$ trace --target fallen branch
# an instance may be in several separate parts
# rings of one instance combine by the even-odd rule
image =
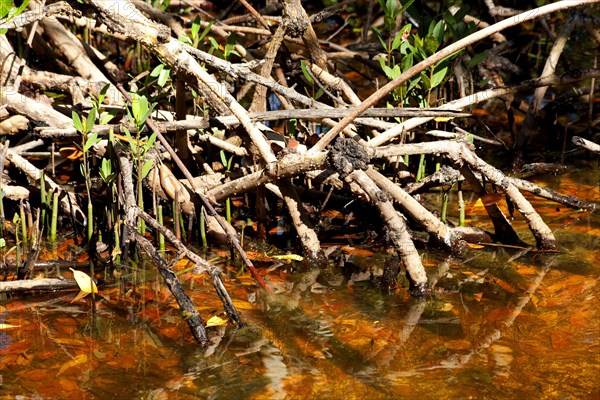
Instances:
[[[29,291],[46,290],[51,291],[69,289],[77,289],[78,287],[77,283],[72,279],[58,278],[45,278],[41,279],[19,280],[14,281],[0,282],[0,293],[9,293],[23,291]]]
[[[591,141],[585,139],[578,136],[574,136],[572,139],[573,143],[576,145],[592,152],[600,154],[600,145],[597,144]]]

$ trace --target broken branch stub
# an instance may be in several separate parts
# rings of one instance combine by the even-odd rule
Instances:
[[[341,177],[344,177],[356,170],[366,170],[368,167],[370,159],[369,152],[364,146],[362,146],[352,139],[346,138],[338,138],[334,143],[328,157],[328,162],[333,170],[339,173]]]

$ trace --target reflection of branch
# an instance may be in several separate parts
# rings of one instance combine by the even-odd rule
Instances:
[[[501,327],[494,330],[477,342],[467,354],[453,354],[445,360],[441,361],[439,365],[430,367],[420,368],[417,370],[422,371],[434,369],[445,368],[452,369],[465,364],[470,360],[472,356],[479,353],[482,349],[486,349],[496,341],[501,338],[503,334],[503,330],[512,326],[517,316],[519,316],[524,307],[528,304],[532,296],[538,288],[546,274],[553,265],[553,259],[546,262],[543,268],[539,271],[537,276],[525,292],[525,296],[519,298],[511,313],[507,317],[504,321],[500,321]]]
[[[428,302],[423,299],[417,299],[415,298],[409,306],[406,314],[404,317],[404,324],[400,330],[399,337],[400,342],[399,345],[394,346],[390,349],[382,347],[377,351],[371,353],[372,360],[380,351],[384,349],[388,350],[385,356],[377,364],[378,369],[388,366],[393,359],[395,359],[397,353],[409,339],[412,333],[419,322]]]

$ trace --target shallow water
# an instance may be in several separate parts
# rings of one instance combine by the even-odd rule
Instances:
[[[321,271],[302,272],[302,268],[284,264],[271,270],[266,277],[278,292],[270,298],[258,291],[248,274],[235,277],[236,268],[228,267],[227,286],[248,327],[237,331],[230,325],[208,328],[218,345],[198,351],[171,297],[159,279],[150,274],[118,287],[101,289],[96,314],[92,316],[90,299],[70,303],[76,292],[16,297],[0,300],[0,323],[14,326],[0,331],[0,398],[58,398],[239,399],[403,398],[436,399],[445,398],[468,399],[587,399],[600,397],[600,324],[598,290],[600,271],[600,216],[587,213],[568,214],[571,210],[535,199],[558,239],[561,252],[556,254],[520,253],[518,249],[496,248],[471,249],[462,259],[445,257],[433,250],[420,251],[430,277],[436,283],[432,295],[425,299],[412,299],[403,288],[388,296],[381,293],[373,276],[379,275],[386,258],[381,254],[369,257],[345,254],[343,266]],[[590,200],[600,200],[597,171],[546,179],[554,189]],[[205,319],[220,313],[221,306],[206,277],[188,272],[180,277],[190,289],[190,295]],[[477,216],[473,198],[467,213],[484,225],[487,221]],[[524,227],[518,216],[515,225],[521,233]],[[175,269],[187,268],[186,262],[180,262]]]

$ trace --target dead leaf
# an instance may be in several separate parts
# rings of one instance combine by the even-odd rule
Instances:
[[[463,350],[467,350],[471,348],[472,344],[470,341],[462,339],[458,339],[456,340],[451,340],[444,343],[444,347],[449,350],[456,350],[454,351]]]
[[[0,330],[5,330],[17,328],[22,326],[20,325],[15,325],[3,323],[0,323]]]
[[[351,255],[361,257],[370,257],[374,255],[375,253],[369,250],[357,248],[352,246],[344,246],[340,247],[340,249],[345,252]]]
[[[466,242],[467,246],[473,249],[481,249],[485,247],[485,246],[478,244]]]
[[[300,262],[304,260],[304,259],[302,256],[294,254],[288,254],[284,255],[271,255],[271,258],[287,261],[298,261]]]
[[[496,277],[492,277],[493,281],[497,284],[508,293],[515,293],[516,291],[516,289],[511,285],[507,282],[501,279]]]
[[[76,356],[76,357],[69,361],[63,364],[56,376],[58,376],[57,377],[63,373],[68,369],[84,363],[87,362],[88,358],[86,354],[80,354]]]
[[[70,268],[73,273],[74,278],[82,292],[91,293],[97,293],[98,290],[94,282],[90,276],[83,272]]]
[[[206,321],[206,327],[210,327],[217,326],[225,325],[227,323],[228,319],[226,317],[225,319],[218,316],[214,316],[212,317]]]

